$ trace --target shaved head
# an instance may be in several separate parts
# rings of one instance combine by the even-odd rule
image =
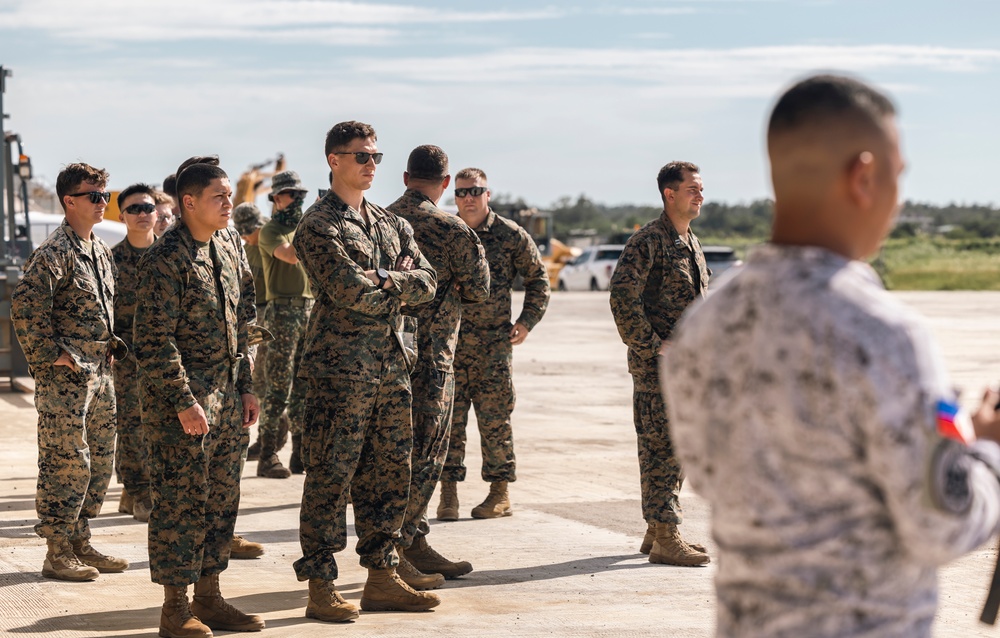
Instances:
[[[875,252],[892,224],[897,206],[898,178],[903,166],[895,121],[895,107],[886,96],[861,81],[844,76],[820,75],[797,82],[778,99],[769,121],[767,139],[775,197],[775,219],[772,239],[779,243],[823,246],[852,258],[860,258]]]

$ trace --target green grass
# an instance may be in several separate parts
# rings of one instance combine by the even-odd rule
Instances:
[[[887,288],[894,290],[1000,290],[1000,239],[977,239],[969,240],[922,237],[917,237],[888,240],[879,255],[872,263],[884,280]],[[745,259],[748,248],[766,241],[765,238],[699,237],[703,245],[728,245],[733,247],[741,258]]]

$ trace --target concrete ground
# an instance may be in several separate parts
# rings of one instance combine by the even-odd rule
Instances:
[[[467,514],[488,492],[478,475],[480,458],[475,427],[468,432],[470,479],[458,488],[464,517],[456,523],[433,523],[430,541],[446,556],[472,561],[476,571],[439,589],[443,603],[433,612],[364,614],[351,625],[328,625],[303,618],[307,588],[296,580],[290,565],[299,555],[297,533],[302,477],[274,481],[254,477],[255,463],[247,464],[237,531],[268,548],[261,560],[233,561],[222,577],[223,594],[242,610],[262,614],[268,624],[263,636],[406,636],[422,634],[438,636],[711,636],[714,625],[713,564],[705,568],[679,568],[651,565],[637,550],[645,526],[640,515],[638,473],[625,352],[611,319],[607,293],[555,293],[547,316],[514,355],[518,403],[514,416],[519,479],[511,488],[515,516],[498,520],[474,521]],[[0,566],[0,633],[12,636],[156,636],[162,589],[149,581],[145,525],[117,512],[120,486],[113,480],[103,514],[91,523],[97,548],[132,561],[127,573],[103,575],[91,583],[62,583],[40,577],[45,545],[33,532],[36,465],[35,416],[31,396],[3,392],[0,396]],[[898,296],[930,316],[956,384],[964,388],[967,404],[977,398],[984,383],[1000,381],[1000,333],[995,329],[1000,310],[1000,293],[902,293]],[[994,542],[944,569],[936,636],[988,636],[996,632],[977,623],[996,558]],[[685,536],[715,549],[708,532],[708,508],[696,494],[686,489],[681,499],[686,511]],[[338,588],[356,603],[366,575],[358,565],[351,536],[349,549],[341,554]]]

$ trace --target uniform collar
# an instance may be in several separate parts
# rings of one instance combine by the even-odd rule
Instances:
[[[360,212],[354,209],[347,204],[331,189],[322,202],[335,212],[336,212],[346,219],[352,220],[364,226],[365,222]],[[364,197],[362,205],[367,208],[369,216],[369,223],[373,226],[384,219],[384,214],[380,208],[370,203]]]
[[[65,218],[59,228],[64,232],[73,248],[80,254],[86,256],[87,258],[91,258],[90,251],[86,250],[83,244],[83,240],[73,229]],[[96,238],[96,236],[92,232],[92,237]],[[92,239],[85,241],[94,241]]]
[[[485,219],[479,226],[474,229],[477,232],[490,232],[496,220],[497,216],[491,207]]]

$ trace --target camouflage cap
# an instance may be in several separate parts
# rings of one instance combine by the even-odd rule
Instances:
[[[284,171],[273,175],[271,182],[271,189],[274,194],[289,190],[307,192],[308,189],[304,188],[298,174],[294,171]]]
[[[232,217],[235,228],[241,236],[251,235],[257,229],[265,225],[264,217],[258,207],[254,203],[246,202],[236,206],[233,210]]]

